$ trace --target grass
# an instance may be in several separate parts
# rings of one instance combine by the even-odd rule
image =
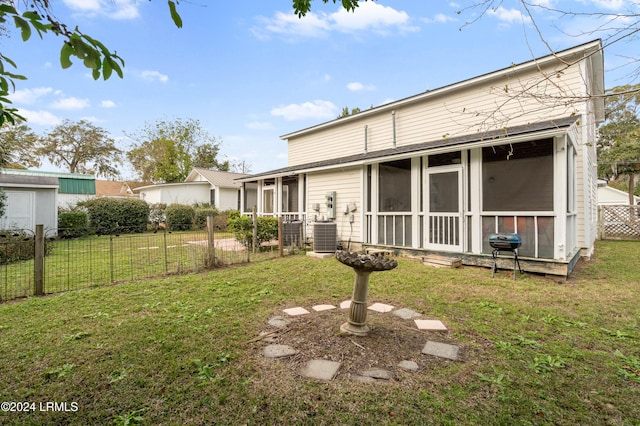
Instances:
[[[265,326],[267,319],[289,307],[339,303],[350,296],[354,273],[333,259],[319,260],[297,255],[194,275],[181,275],[88,289],[0,304],[0,400],[33,403],[66,402],[54,411],[0,412],[0,424],[145,424],[149,425],[192,424],[471,424],[638,425],[640,417],[640,267],[640,242],[597,242],[595,259],[580,266],[576,275],[565,282],[529,274],[514,281],[509,270],[492,277],[488,269],[464,267],[460,269],[433,269],[403,258],[394,271],[372,274],[368,300],[411,308],[429,319],[441,319],[449,329],[448,334],[417,334],[417,339],[446,341],[461,346],[460,360],[436,362],[418,352],[413,359],[424,367],[417,373],[403,373],[387,384],[356,383],[340,375],[328,383],[300,378],[278,359],[267,364],[260,354],[261,342],[250,343]],[[310,331],[310,333],[335,334],[332,329]]]
[[[49,241],[49,253],[45,258],[45,293],[51,293],[123,281],[140,279],[163,275],[198,271],[203,269],[207,260],[206,231],[187,232],[128,234],[116,236],[97,236],[75,239]],[[34,291],[33,276],[33,260],[0,265],[0,300],[4,300],[33,295]],[[230,232],[216,232],[215,240],[231,239],[232,241],[227,250],[216,249],[216,260],[219,264],[246,263],[247,254]],[[252,260],[260,256],[264,257],[270,254],[259,253],[251,256]]]

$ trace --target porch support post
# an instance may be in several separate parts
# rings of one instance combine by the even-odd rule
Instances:
[[[566,157],[567,151],[566,146],[567,142],[566,135],[554,138],[554,179],[553,183],[554,215],[554,259],[563,260],[567,258],[566,235],[567,207],[567,161]]]

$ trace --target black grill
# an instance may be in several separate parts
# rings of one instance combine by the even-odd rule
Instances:
[[[501,251],[508,251],[513,253],[514,259],[514,280],[516,277],[516,266],[522,275],[524,273],[518,259],[518,249],[522,243],[521,237],[517,234],[511,234],[493,233],[488,236],[489,245],[493,248],[492,255],[493,259],[492,278],[497,270],[497,258]]]

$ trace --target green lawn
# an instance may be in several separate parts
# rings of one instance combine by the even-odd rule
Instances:
[[[407,307],[446,324],[449,330],[446,334],[410,331],[417,339],[446,341],[461,346],[460,360],[435,362],[417,352],[415,359],[426,367],[415,373],[403,373],[384,385],[353,382],[340,374],[330,383],[304,379],[288,368],[287,360],[270,360],[269,368],[259,352],[264,342],[251,342],[269,318],[289,307],[339,303],[351,295],[353,272],[333,259],[319,260],[299,255],[196,274],[182,275],[92,288],[0,304],[0,401],[28,402],[24,413],[0,412],[0,424],[102,424],[260,424],[467,424],[640,425],[640,242],[598,242],[594,259],[579,266],[576,276],[564,281],[528,274],[513,281],[510,271],[501,271],[493,280],[489,268],[433,269],[403,258],[393,271],[372,274],[368,301]],[[315,312],[305,320],[312,328]],[[367,338],[354,342],[367,347]],[[337,334],[333,328],[325,330],[328,336]]]

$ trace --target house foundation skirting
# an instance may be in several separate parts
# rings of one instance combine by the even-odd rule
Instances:
[[[456,253],[421,249],[414,249],[403,247],[394,247],[379,245],[363,244],[363,248],[378,248],[392,251],[395,255],[407,257],[419,258],[428,254],[434,254],[457,258],[461,259],[463,265],[484,267],[491,268],[494,260],[491,254]],[[539,259],[519,257],[520,264],[525,272],[529,272],[548,275],[568,277],[582,256],[578,250],[568,261],[562,261],[546,259]],[[513,270],[514,266],[514,259],[512,254],[500,254],[497,261],[498,269]]]

